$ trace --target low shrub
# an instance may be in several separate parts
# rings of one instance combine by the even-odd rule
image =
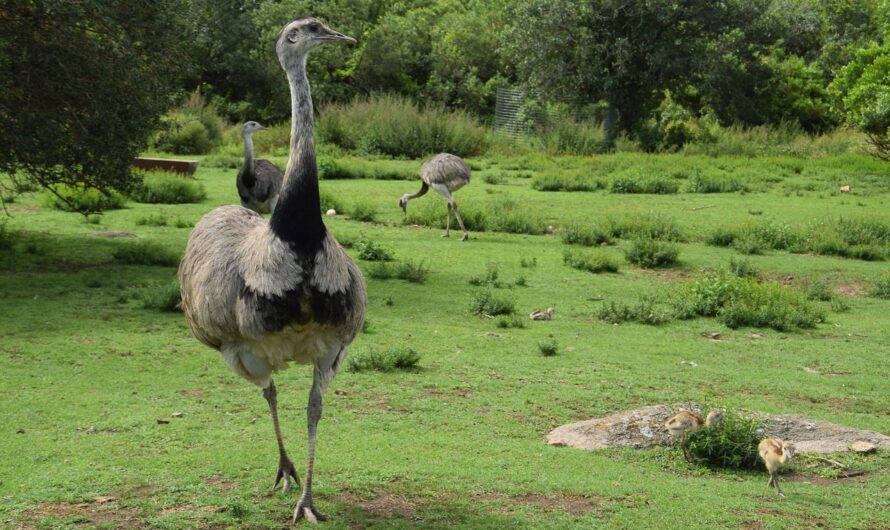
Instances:
[[[738,237],[738,233],[735,230],[723,228],[717,228],[705,236],[705,243],[710,246],[727,247],[731,246]]]
[[[537,265],[537,259],[534,257],[526,259],[527,258],[520,258],[520,266],[523,268],[535,268]]]
[[[670,321],[671,317],[668,311],[659,306],[653,301],[649,299],[642,299],[632,306],[630,306],[622,302],[617,302],[611,301],[602,305],[597,312],[597,318],[603,321],[613,324],[620,324],[626,322],[637,322],[649,325],[660,325]]]
[[[738,277],[742,277],[755,278],[759,277],[759,272],[755,266],[747,259],[742,259],[736,260],[735,258],[731,258],[728,264],[727,268],[730,273]]]
[[[625,251],[625,259],[629,262],[638,265],[643,268],[651,268],[668,267],[674,265],[677,261],[679,254],[679,250],[677,246],[673,244],[655,239],[645,238],[637,238],[631,242],[630,246]]]
[[[822,281],[817,279],[809,283],[806,292],[806,296],[808,300],[821,301],[831,301],[834,296],[830,288]]]
[[[168,226],[168,220],[166,216],[162,214],[150,214],[150,215],[138,218],[135,222],[136,225],[141,226]]]
[[[390,249],[365,236],[361,236],[355,243],[354,247],[358,253],[358,257],[363,260],[370,261],[391,261],[394,257],[394,252]]]
[[[181,299],[181,292],[178,280],[174,280],[166,284],[159,285],[145,292],[143,299],[143,307],[147,309],[155,309],[164,312],[182,312],[180,305]]]
[[[398,264],[395,274],[397,278],[413,283],[425,283],[429,273],[429,266],[423,261],[414,262],[412,259]]]
[[[372,349],[363,354],[349,358],[347,362],[347,369],[351,372],[356,372],[377,371],[382,372],[405,371],[412,371],[417,369],[421,357],[413,348],[404,347],[382,350]]]
[[[363,222],[374,222],[376,217],[376,210],[374,206],[369,203],[361,201],[357,201],[353,206],[350,212],[350,216],[353,220]]]
[[[478,315],[488,316],[509,315],[515,313],[515,302],[512,298],[505,295],[499,295],[488,289],[476,291],[471,306],[473,312]]]
[[[123,208],[125,203],[125,197],[117,192],[104,193],[98,190],[90,188],[79,188],[66,185],[60,185],[55,188],[56,195],[48,191],[44,196],[46,205],[56,209],[68,212],[78,212],[87,214]]]
[[[686,192],[693,193],[717,193],[744,192],[751,191],[747,185],[735,178],[722,178],[713,176],[695,175],[689,182]]]
[[[765,243],[753,234],[749,233],[745,233],[739,237],[735,238],[732,244],[732,248],[743,254],[750,255],[760,255],[764,253]]]
[[[723,421],[698,431],[687,433],[683,442],[687,453],[692,462],[710,467],[738,469],[754,469],[763,466],[759,461],[758,446],[763,437],[762,425],[760,421],[754,418],[744,418],[731,411],[725,411]]]
[[[561,235],[563,243],[572,245],[595,246],[612,244],[612,239],[609,234],[604,228],[597,226],[587,226],[575,223],[565,226],[561,231]]]
[[[142,182],[133,188],[130,195],[136,202],[147,203],[180,204],[189,203],[198,203],[206,199],[206,191],[203,185],[196,181],[188,179],[174,173],[154,171],[144,173]]]
[[[607,188],[608,184],[604,179],[591,175],[586,175],[555,173],[544,173],[535,175],[532,182],[533,189],[540,191],[591,192]]]
[[[645,214],[604,219],[601,224],[601,229],[612,237],[622,239],[643,238],[678,242],[686,240],[686,236],[674,218],[659,213],[649,213]]]
[[[385,280],[394,278],[396,273],[395,268],[390,262],[373,262],[365,269],[365,273],[371,278],[379,280]]]
[[[674,313],[677,318],[691,318],[697,316],[715,317],[731,329],[745,326],[771,328],[781,332],[796,328],[813,328],[818,323],[824,320],[824,314],[798,291],[774,282],[763,282],[750,278],[742,278],[730,273],[708,275],[700,279],[687,283],[673,300]]]
[[[525,207],[520,203],[508,197],[501,197],[487,202],[487,221],[486,230],[511,233],[539,235],[544,233],[546,226],[542,218],[535,210]]]
[[[122,263],[133,265],[178,266],[180,256],[159,243],[148,241],[139,241],[131,243],[127,243],[120,246],[113,251],[113,257]]]
[[[558,344],[556,340],[552,338],[546,340],[538,343],[538,348],[541,355],[547,357],[553,356],[557,355],[558,351]]]
[[[594,273],[613,272],[617,272],[619,267],[616,261],[609,255],[603,252],[590,252],[586,253],[567,251],[564,254],[564,264],[573,268]]]
[[[609,185],[609,189],[611,193],[634,194],[672,194],[677,193],[679,187],[676,183],[664,177],[656,176],[646,176],[635,170],[624,170],[614,175]]]
[[[503,287],[503,283],[499,279],[499,273],[497,263],[489,263],[486,267],[486,272],[480,275],[469,277],[468,284],[476,286],[486,286],[495,288],[499,288]]]

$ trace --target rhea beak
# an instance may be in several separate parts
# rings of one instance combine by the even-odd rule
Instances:
[[[329,34],[323,38],[327,40],[339,41],[350,45],[354,45],[358,42],[353,38],[332,30],[329,30]]]

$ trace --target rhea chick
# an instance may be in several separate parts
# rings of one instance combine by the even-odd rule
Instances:
[[[533,320],[551,320],[556,310],[552,307],[549,307],[545,310],[536,310],[530,313],[529,318]]]
[[[791,442],[786,442],[780,439],[768,438],[764,438],[760,443],[758,447],[759,454],[770,476],[768,483],[768,488],[775,486],[777,495],[784,497],[779,485],[778,470],[781,466],[793,460],[796,450],[795,446]]]
[[[679,439],[684,437],[686,433],[698,431],[703,427],[708,427],[720,423],[723,419],[723,412],[716,410],[710,412],[704,420],[699,415],[689,411],[683,411],[676,414],[667,420],[665,425],[674,439]]]

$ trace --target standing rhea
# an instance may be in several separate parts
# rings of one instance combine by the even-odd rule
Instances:
[[[407,203],[411,199],[424,195],[430,187],[442,195],[447,200],[448,210],[446,221],[446,229],[443,237],[449,237],[451,212],[452,208],[457,221],[463,231],[462,241],[468,240],[468,233],[461,218],[457,205],[451,194],[469,183],[471,170],[464,160],[457,156],[447,153],[439,153],[428,160],[422,165],[421,172],[422,186],[418,192],[413,194],[406,194],[401,197],[398,205],[407,213]]]
[[[245,146],[245,154],[244,163],[238,174],[236,184],[242,206],[262,214],[272,212],[275,208],[282,185],[283,177],[281,170],[270,161],[263,159],[255,160],[252,132],[266,129],[256,121],[247,121],[242,127],[241,131]]]
[[[792,443],[784,441],[780,439],[764,438],[758,446],[758,452],[765,465],[770,477],[768,481],[768,488],[774,485],[778,496],[784,497],[779,485],[778,472],[778,468],[794,459],[796,448]]]
[[[317,425],[322,414],[322,395],[347,355],[349,345],[362,326],[367,298],[363,274],[327,230],[321,218],[315,147],[313,139],[313,109],[305,67],[308,52],[319,45],[336,42],[355,43],[354,39],[333,31],[314,18],[302,17],[287,24],[278,35],[275,50],[289,80],[292,103],[292,123],[289,158],[278,203],[268,222],[255,212],[236,205],[222,206],[205,215],[193,230],[179,268],[183,310],[193,334],[205,344],[220,351],[231,370],[260,387],[269,406],[279,451],[279,463],[274,485],[284,480],[283,490],[289,490],[292,476],[299,485],[299,478],[284,448],[277,413],[277,393],[271,375],[292,362],[313,364],[313,381],[309,395],[307,468],[301,496],[293,514],[294,521],[304,517],[312,523],[323,519],[312,503],[312,484]]]

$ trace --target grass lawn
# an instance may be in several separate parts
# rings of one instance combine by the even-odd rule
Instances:
[[[368,278],[368,328],[352,343],[351,358],[408,346],[421,356],[413,371],[340,371],[327,392],[316,461],[315,502],[330,528],[559,528],[582,527],[689,528],[890,528],[890,451],[864,457],[831,455],[862,475],[840,480],[831,465],[805,456],[791,466],[783,499],[771,494],[764,471],[712,470],[687,463],[677,449],[585,451],[547,446],[543,438],[555,426],[639,406],[695,400],[724,407],[792,413],[890,434],[890,301],[866,295],[889,263],[774,250],[745,257],[765,279],[802,291],[818,280],[835,292],[835,301],[811,301],[826,317],[812,329],[728,328],[715,318],[677,319],[655,327],[631,322],[613,325],[596,318],[604,303],[652,299],[665,308],[683,284],[741,257],[735,249],[705,245],[707,233],[770,221],[804,229],[839,219],[864,219],[890,226],[890,169],[858,156],[772,160],[612,154],[596,158],[496,157],[474,160],[474,181],[454,195],[466,218],[496,226],[506,214],[539,228],[532,234],[473,230],[468,242],[440,238],[441,229],[404,223],[397,198],[419,188],[419,180],[323,179],[320,189],[347,214],[324,219],[332,233],[347,245],[367,239],[391,250],[397,263],[422,263],[430,269],[425,283],[368,277],[373,262],[357,260]],[[234,169],[202,164],[196,175],[208,194],[199,204],[128,204],[90,224],[78,215],[49,208],[39,193],[24,194],[10,205],[0,263],[0,526],[15,528],[286,528],[298,494],[272,491],[278,453],[267,408],[259,390],[230,371],[218,354],[193,339],[181,314],[146,307],[175,280],[175,266],[126,263],[119,250],[140,241],[158,245],[141,252],[182,254],[192,225],[215,206],[237,202]],[[684,234],[676,266],[646,271],[624,261],[627,238],[598,249],[619,264],[618,272],[595,274],[566,266],[560,234],[542,235],[544,229],[640,215],[673,220]],[[305,467],[305,411],[311,372],[295,364],[276,376],[285,441],[301,475]],[[473,314],[473,301],[485,288],[468,282],[496,269],[499,286],[486,288],[513,303],[526,328],[500,328],[498,319]],[[680,192],[664,195],[611,193],[613,173],[638,166],[667,174]],[[537,191],[535,181],[544,175],[604,181],[596,191]],[[698,175],[737,179],[749,189],[728,193],[688,193],[686,184]],[[433,192],[410,203],[409,215],[445,220],[445,201]],[[557,310],[552,321],[528,322],[526,313],[551,306]],[[347,216],[358,204],[376,223],[353,222]],[[138,237],[98,237],[99,232],[129,232]],[[556,343],[556,356],[541,355],[541,345]],[[837,193],[840,184],[851,184],[851,194]],[[702,335],[719,331],[719,343]]]

